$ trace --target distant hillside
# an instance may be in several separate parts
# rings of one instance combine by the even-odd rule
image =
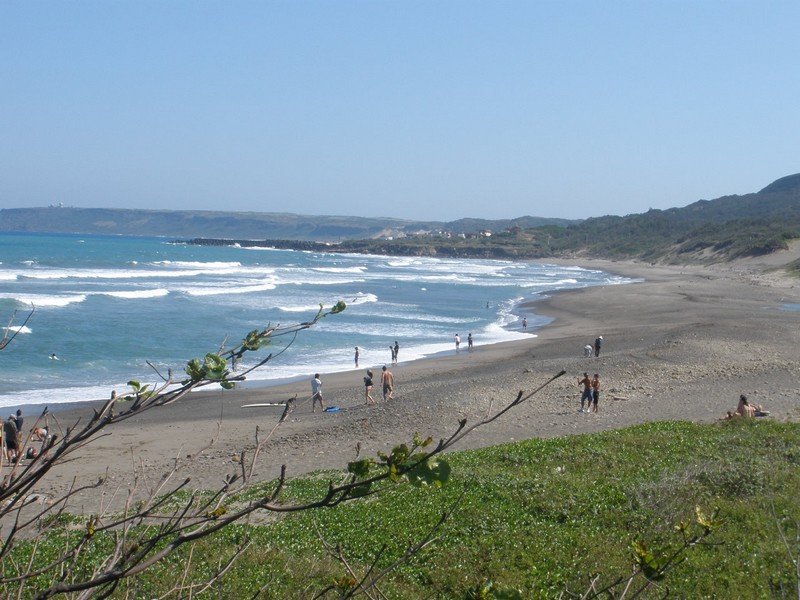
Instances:
[[[613,258],[633,258],[652,261],[677,262],[712,262],[747,256],[763,255],[787,247],[788,241],[800,238],[800,174],[780,179],[756,193],[699,201],[682,208],[654,210],[639,214],[593,218],[566,226],[545,226],[496,228],[492,235],[413,235],[394,240],[380,239],[348,240],[326,250],[337,252],[361,252],[386,254],[502,258],[542,258],[558,256],[579,256]],[[470,220],[454,222],[466,230],[479,231],[485,228]],[[275,240],[262,242],[268,245],[293,246]],[[224,243],[221,239],[199,243]]]
[[[274,238],[296,240],[336,242],[340,240],[400,236],[421,231],[449,231],[457,233],[483,229],[500,230],[510,227],[529,227],[544,225],[565,226],[573,221],[530,217],[502,220],[465,219],[451,223],[415,221],[389,218],[372,218],[345,216],[314,216],[280,213],[193,211],[175,211],[58,207],[0,209],[0,231],[9,232],[71,233],[88,234],[160,236],[183,238],[200,237],[257,239]]]
[[[786,248],[789,240],[800,238],[800,173],[779,179],[756,193],[723,197],[713,200],[701,200],[685,207],[650,211],[625,217],[609,216],[589,219],[562,229],[541,228],[534,233],[540,237],[548,235],[550,252],[580,254],[608,257],[632,257],[650,260],[686,261],[691,260],[722,260],[744,256],[755,256]]]

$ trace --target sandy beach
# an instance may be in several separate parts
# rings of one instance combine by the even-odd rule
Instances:
[[[639,263],[578,260],[562,261],[642,279],[638,283],[558,293],[520,308],[552,317],[553,321],[527,340],[486,346],[477,338],[474,353],[462,352],[403,364],[391,368],[396,378],[395,399],[383,403],[378,384],[373,391],[377,406],[364,406],[363,370],[323,375],[325,402],[343,409],[333,413],[311,412],[309,381],[266,388],[194,393],[187,399],[114,426],[107,436],[94,441],[75,459],[52,471],[42,492],[52,496],[76,479],[87,483],[107,473],[110,485],[103,494],[82,498],[77,510],[95,511],[99,502],[109,502],[115,488],[128,489],[136,466],[142,468],[144,489],[177,464],[181,480],[188,475],[196,488],[218,488],[226,475],[239,469],[233,458],[242,449],[253,449],[256,425],[263,431],[272,429],[281,411],[279,407],[241,408],[245,403],[282,401],[297,395],[299,402],[290,417],[274,434],[256,468],[257,479],[274,478],[285,463],[291,476],[325,468],[342,468],[354,457],[357,443],[365,456],[411,439],[416,432],[438,438],[454,430],[459,419],[478,420],[491,406],[499,407],[512,400],[520,389],[530,391],[564,368],[566,374],[522,406],[464,439],[461,450],[529,438],[560,436],[617,428],[646,421],[680,419],[711,423],[735,407],[740,392],[769,409],[774,420],[800,419],[800,312],[785,306],[800,303],[800,281],[777,273],[764,273],[771,265],[790,261],[796,250],[769,259],[706,267],[651,266]],[[580,390],[577,380],[584,372],[600,374],[603,385],[597,414],[578,413]],[[602,334],[605,342],[600,358],[584,358],[583,346]],[[61,424],[71,424],[91,408],[64,409],[56,413]]]

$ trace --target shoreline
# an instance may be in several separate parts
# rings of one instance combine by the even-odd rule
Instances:
[[[324,468],[343,468],[354,456],[357,443],[365,457],[411,439],[415,433],[436,438],[451,434],[460,418],[473,423],[490,410],[511,401],[519,390],[532,390],[563,368],[568,373],[519,408],[474,432],[459,444],[458,450],[538,437],[552,437],[612,429],[650,421],[682,419],[710,423],[735,407],[739,393],[746,393],[780,420],[800,421],[800,396],[795,382],[800,363],[795,351],[800,344],[795,312],[779,309],[781,303],[800,302],[800,282],[785,277],[775,286],[732,267],[654,267],[637,263],[610,263],[575,259],[568,263],[644,279],[641,283],[564,290],[522,305],[536,306],[536,313],[554,319],[527,339],[475,347],[475,351],[417,360],[391,367],[396,379],[395,399],[383,403],[378,385],[373,391],[377,406],[364,407],[363,368],[322,375],[326,404],[342,407],[335,413],[311,412],[309,385],[305,380],[259,389],[196,392],[180,402],[139,415],[112,427],[110,435],[87,446],[83,455],[58,468],[51,492],[58,491],[75,476],[93,478],[109,469],[110,483],[122,485],[133,476],[132,460],[154,474],[168,472],[179,456],[179,474],[192,476],[192,487],[212,488],[237,466],[231,457],[254,446],[254,428],[272,429],[282,408],[243,409],[242,404],[283,401],[297,394],[297,406],[266,446],[254,477],[258,480],[274,478],[286,463],[290,477]],[[599,414],[578,414],[580,390],[576,380],[583,371],[600,372],[603,383]],[[584,359],[581,348],[601,333],[606,342],[599,358]],[[84,404],[80,410],[58,411],[58,419],[65,424],[91,409]]]

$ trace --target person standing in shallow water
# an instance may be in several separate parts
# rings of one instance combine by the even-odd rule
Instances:
[[[461,342],[459,334],[457,332],[454,337],[456,353],[460,352],[459,351],[460,346],[460,342]]]
[[[468,345],[468,352],[472,352],[473,350],[473,337],[471,332],[470,332],[467,339]]]
[[[523,317],[522,322],[522,328],[523,330],[527,330],[527,325],[528,325],[526,317]]]
[[[359,368],[359,358],[360,354],[359,349],[356,345],[354,356],[355,368]]]
[[[394,345],[394,364],[397,364],[398,361],[399,347],[398,341],[395,340]]]

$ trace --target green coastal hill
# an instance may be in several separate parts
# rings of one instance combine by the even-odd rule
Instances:
[[[698,262],[714,262],[763,255],[787,248],[789,241],[800,238],[800,173],[779,179],[758,192],[698,201],[683,207],[622,216],[604,216],[566,224],[545,224],[525,227],[514,223],[500,230],[489,231],[465,220],[459,223],[469,232],[443,231],[409,234],[402,237],[347,240],[334,244],[299,244],[288,240],[265,239],[258,241],[234,240],[243,245],[260,245],[334,252],[357,252],[383,254],[462,257],[513,258],[584,257],[620,259],[624,258],[673,263]],[[231,243],[230,238],[194,239],[191,243],[210,244]]]
[[[280,213],[192,211],[168,211],[56,207],[0,210],[0,231],[163,236],[205,244],[231,243],[345,252],[464,257],[523,258],[570,257],[625,258],[666,262],[713,262],[767,254],[788,247],[789,241],[800,238],[800,173],[778,179],[757,192],[697,201],[686,206],[623,216],[610,215],[578,221],[529,217],[502,220],[464,219],[447,222],[340,216],[314,216]]]

